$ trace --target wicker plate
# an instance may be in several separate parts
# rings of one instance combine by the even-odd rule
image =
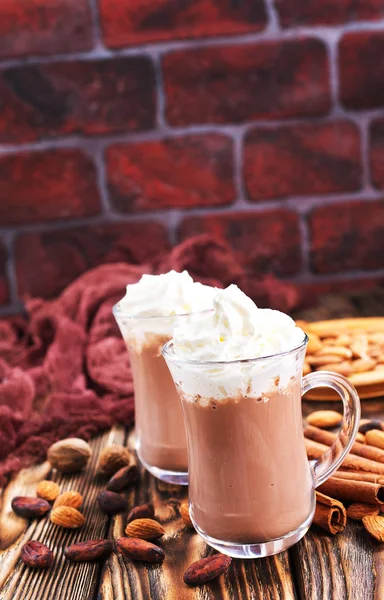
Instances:
[[[384,332],[384,317],[370,317],[368,318],[353,318],[339,319],[309,323],[305,328],[308,331],[322,336],[347,333],[346,334],[356,333],[360,331],[365,333],[380,332]],[[377,398],[384,395],[384,370],[375,378],[380,380],[366,385],[355,385],[361,399]],[[340,401],[339,394],[328,388],[318,388],[309,392],[303,397],[305,400],[322,401]]]

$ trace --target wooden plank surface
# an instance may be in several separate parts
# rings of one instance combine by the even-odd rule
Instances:
[[[344,533],[333,537],[313,528],[302,541],[289,551],[272,558],[246,561],[235,560],[226,576],[213,583],[195,589],[185,586],[182,579],[185,568],[192,562],[212,552],[196,534],[185,528],[180,517],[178,507],[187,494],[186,488],[162,484],[142,470],[141,482],[127,495],[129,506],[153,500],[158,518],[166,527],[166,534],[161,542],[166,554],[166,560],[162,566],[149,566],[128,561],[115,553],[103,564],[71,564],[63,556],[63,548],[75,541],[108,536],[116,539],[123,534],[125,514],[109,520],[99,509],[96,502],[97,493],[105,487],[105,480],[96,476],[97,455],[101,448],[112,443],[126,443],[126,433],[121,429],[116,429],[92,441],[93,457],[84,474],[68,477],[54,473],[53,477],[63,489],[76,489],[85,495],[84,513],[87,519],[85,527],[76,532],[58,529],[47,518],[29,523],[10,514],[10,503],[13,496],[28,493],[33,494],[38,481],[46,476],[49,467],[44,465],[22,472],[2,494],[0,516],[0,600],[216,600],[220,599],[273,600],[384,600],[384,546],[368,537],[359,523],[349,523]],[[324,319],[362,315],[384,315],[384,295],[381,291],[373,296],[362,294],[346,298],[326,298],[319,309],[307,311],[299,317],[310,319]],[[55,565],[47,572],[34,571],[25,567],[19,559],[20,547],[30,539],[37,539],[47,544],[55,553]],[[367,417],[384,416],[383,403],[376,400],[364,402],[363,411]],[[303,415],[318,408],[331,408],[329,403],[303,402]]]

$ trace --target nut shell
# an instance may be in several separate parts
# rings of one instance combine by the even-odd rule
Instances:
[[[144,518],[136,519],[127,524],[125,531],[126,535],[130,537],[139,538],[147,540],[151,540],[156,539],[162,536],[165,532],[165,531],[161,524],[156,521],[152,519]]]
[[[40,518],[46,514],[51,508],[50,504],[44,499],[40,498],[30,497],[18,496],[13,498],[11,505],[14,512],[19,516],[27,519]]]
[[[85,522],[85,517],[77,510],[71,507],[67,506],[60,506],[53,509],[50,516],[51,522],[55,524],[64,528],[72,529],[76,529],[82,527]]]
[[[54,558],[53,552],[45,545],[38,541],[31,540],[22,547],[20,556],[22,561],[28,566],[34,568],[38,568],[43,569],[48,568],[52,565]]]
[[[130,464],[131,456],[129,451],[126,447],[119,445],[114,445],[106,448],[101,452],[99,459],[98,467],[98,471],[103,474],[110,476],[114,475],[118,470],[129,465]]]
[[[76,562],[90,562],[99,560],[110,555],[113,549],[113,543],[111,540],[103,539],[101,540],[92,540],[76,543],[64,549],[64,554],[68,560]]]
[[[108,491],[103,491],[99,493],[97,500],[100,507],[106,514],[113,515],[123,512],[127,510],[127,500],[122,496],[114,492]]]
[[[216,554],[195,562],[184,572],[184,582],[188,585],[193,586],[202,585],[218,577],[222,574],[227,571],[232,561],[231,557],[221,554]]]
[[[53,444],[48,450],[47,458],[53,467],[64,473],[74,473],[79,472],[86,466],[91,455],[91,449],[88,443],[79,438],[67,438]]]
[[[137,538],[121,538],[116,541],[116,547],[119,552],[129,559],[154,563],[162,563],[165,557],[164,551],[159,547],[145,540]]]

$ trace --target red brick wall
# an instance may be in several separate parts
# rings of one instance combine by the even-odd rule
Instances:
[[[17,308],[24,293],[51,297],[82,271],[100,262],[121,259],[143,261],[180,239],[203,231],[227,239],[251,271],[269,270],[285,278],[343,289],[353,278],[382,280],[384,276],[384,5],[382,0],[112,0],[9,0],[0,3],[0,306],[4,314]]]

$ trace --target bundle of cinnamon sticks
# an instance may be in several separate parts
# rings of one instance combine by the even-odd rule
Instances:
[[[384,516],[379,516],[384,509],[384,422],[378,421],[366,422],[361,423],[359,442],[355,442],[339,469],[324,483],[316,490],[316,508],[314,523],[331,533],[336,534],[344,529],[347,521],[347,517],[362,521],[367,531],[377,539],[384,542]],[[307,426],[304,432],[307,454],[309,459],[317,458],[326,452],[336,439],[338,434],[312,424]],[[312,417],[310,423],[317,422]],[[321,411],[322,414],[328,411]]]

